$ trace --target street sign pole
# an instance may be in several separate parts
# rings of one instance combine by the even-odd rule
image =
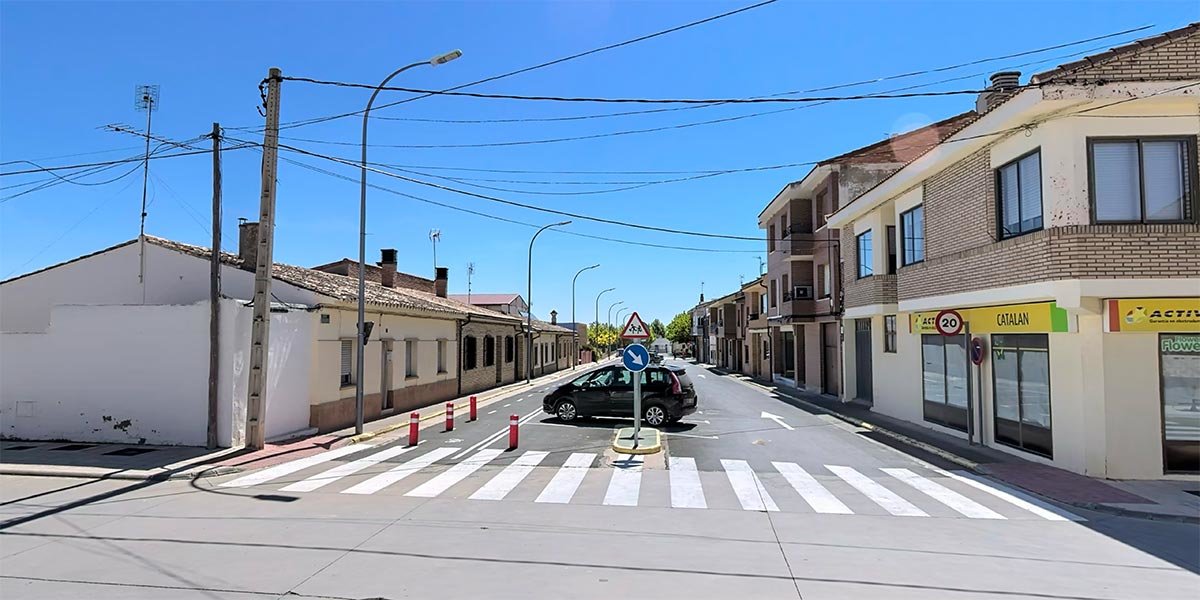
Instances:
[[[632,374],[633,378],[634,402],[634,436],[633,447],[637,448],[640,441],[641,405],[642,398],[641,385],[641,372],[636,372]]]
[[[622,353],[622,363],[633,379],[634,406],[633,415],[634,423],[632,448],[637,449],[641,438],[641,420],[642,412],[641,407],[642,401],[641,382],[642,374],[649,363],[649,352],[642,344],[634,342],[627,345]]]

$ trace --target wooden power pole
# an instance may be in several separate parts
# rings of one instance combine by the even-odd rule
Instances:
[[[220,292],[221,212],[222,199],[221,194],[222,183],[221,178],[220,127],[218,123],[213,123],[212,137],[213,147],[212,241],[212,252],[210,268],[210,344],[209,361],[207,443],[208,448],[216,448],[218,444],[219,341],[220,312],[219,308]]]
[[[246,420],[246,447],[252,449],[262,449],[265,443],[265,430],[269,329],[273,256],[273,237],[277,174],[281,70],[277,68],[271,68],[267,79],[266,124],[264,135],[260,201],[253,309],[249,380]]]

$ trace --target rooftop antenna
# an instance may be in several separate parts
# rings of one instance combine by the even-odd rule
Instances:
[[[469,262],[467,266],[468,284],[467,304],[471,304],[472,277],[475,271],[475,265],[473,262]]]
[[[744,281],[745,277],[744,274],[739,274],[739,287],[743,285],[744,285]]]
[[[757,256],[758,261],[759,265],[759,270],[760,278],[764,273],[764,261],[762,257],[761,256]]]
[[[140,84],[135,87],[135,110],[146,111],[145,152],[143,166],[143,184],[139,230],[139,282],[143,284],[143,303],[145,299],[144,275],[145,271],[145,252],[144,233],[147,214],[147,193],[150,150],[152,115],[159,105],[159,84]]]
[[[429,238],[433,247],[433,258],[435,277],[436,275],[437,262],[436,255],[436,247],[441,238],[441,233],[440,229],[431,229],[429,233]]]

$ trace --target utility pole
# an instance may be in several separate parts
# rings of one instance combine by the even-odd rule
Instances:
[[[218,446],[219,335],[220,313],[219,309],[220,289],[221,216],[222,192],[220,141],[221,134],[219,124],[214,122],[212,131],[213,151],[212,237],[212,252],[210,268],[210,347],[209,357],[207,447],[211,449]]]
[[[475,269],[475,263],[469,261],[467,268],[468,281],[468,285],[467,304],[471,304],[472,284],[472,279]]]
[[[159,98],[159,85],[143,85],[135,87],[135,107],[139,110],[145,110],[147,114],[145,151],[143,167],[143,185],[139,223],[139,282],[142,288],[142,303],[146,302],[145,267],[145,240],[144,235],[147,212],[147,196],[151,133],[152,114],[157,107]]]
[[[277,171],[281,75],[281,69],[271,67],[267,79],[266,124],[264,135],[259,219],[256,262],[249,379],[246,420],[246,447],[252,449],[262,449],[265,443],[266,396],[269,336],[271,271],[273,263],[273,237]]]

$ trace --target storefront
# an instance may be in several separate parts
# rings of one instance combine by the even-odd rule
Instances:
[[[1164,473],[1200,473],[1200,298],[1111,299],[1107,303],[1108,333],[1112,335],[1157,335],[1157,365],[1162,426],[1161,437]]]

